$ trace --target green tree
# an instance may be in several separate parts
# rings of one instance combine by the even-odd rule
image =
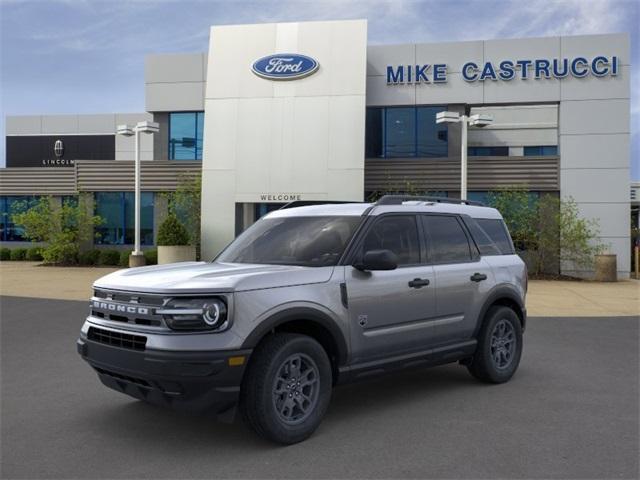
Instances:
[[[200,174],[182,175],[178,180],[178,184],[175,192],[171,192],[165,195],[168,199],[169,213],[175,215],[185,228],[189,238],[188,243],[199,248],[200,242],[201,214],[201,197],[202,183]]]
[[[525,258],[531,275],[538,276],[548,273],[557,274],[561,264],[571,269],[588,270],[593,267],[594,257],[605,248],[598,240],[599,230],[597,220],[581,218],[576,202],[570,197],[562,199],[553,194],[543,194],[538,200],[521,187],[511,187],[489,193],[489,204],[500,211],[508,227],[517,250]]]
[[[72,264],[77,263],[81,243],[91,238],[93,227],[101,224],[103,219],[89,213],[84,198],[80,197],[78,201],[64,200],[61,205],[53,205],[51,197],[41,197],[35,204],[29,208],[19,203],[14,206],[12,221],[24,228],[24,234],[28,240],[47,243],[41,250],[44,263],[57,264]]]

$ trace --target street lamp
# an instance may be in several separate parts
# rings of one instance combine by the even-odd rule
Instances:
[[[140,248],[140,150],[139,133],[153,134],[159,132],[159,124],[155,122],[143,121],[137,123],[133,128],[128,125],[117,125],[116,134],[122,135],[126,137],[135,136],[135,156],[134,169],[135,197],[134,201],[135,223],[134,231],[135,237],[135,242],[134,249],[129,258],[129,267],[143,266],[145,263],[144,256]]]
[[[477,114],[469,116],[465,115],[461,115],[457,112],[443,111],[436,114],[436,123],[462,123],[461,148],[461,191],[460,195],[462,200],[467,200],[467,130],[468,126],[484,127],[492,123],[493,119],[490,115],[482,114]]]

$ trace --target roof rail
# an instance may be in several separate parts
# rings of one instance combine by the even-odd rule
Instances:
[[[360,203],[364,202],[352,201],[343,201],[321,200],[295,200],[297,201],[292,201],[282,206],[279,210],[294,208],[299,207],[315,205],[334,204],[343,204]]]
[[[404,202],[415,201],[420,201],[436,203],[461,204],[479,206],[485,206],[482,202],[452,198],[447,197],[427,196],[396,195],[395,195],[383,195],[374,205],[400,205]]]

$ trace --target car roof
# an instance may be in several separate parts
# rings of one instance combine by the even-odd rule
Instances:
[[[307,216],[360,216],[364,214],[375,216],[387,213],[402,212],[437,213],[464,214],[473,218],[486,219],[502,219],[501,213],[494,208],[482,206],[453,203],[444,203],[424,201],[406,201],[399,204],[392,204],[378,205],[371,203],[322,204],[280,209],[269,213],[263,218],[277,218]]]

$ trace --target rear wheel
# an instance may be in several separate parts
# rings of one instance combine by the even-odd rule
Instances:
[[[266,338],[256,349],[243,382],[240,406],[244,421],[260,435],[275,442],[286,444],[296,443],[306,439],[313,433],[321,421],[329,404],[332,386],[332,376],[329,358],[320,344],[308,336],[289,333],[279,333]]]
[[[488,311],[478,337],[478,346],[476,352],[467,368],[474,377],[482,381],[492,383],[504,383],[512,377],[517,369],[520,361],[523,346],[521,325],[519,317],[511,308],[503,306],[494,306]]]

